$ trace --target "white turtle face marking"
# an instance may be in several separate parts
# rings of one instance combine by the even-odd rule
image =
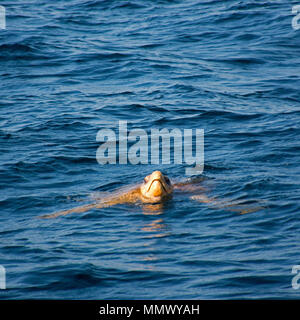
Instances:
[[[155,203],[161,201],[168,196],[172,195],[173,188],[170,179],[159,171],[155,171],[150,175],[149,175],[144,178],[144,182],[141,186],[141,192],[143,199],[147,202]]]

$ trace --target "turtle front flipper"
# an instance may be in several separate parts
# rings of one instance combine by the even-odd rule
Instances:
[[[191,200],[195,200],[199,202],[210,204],[213,208],[218,209],[224,209],[232,212],[236,212],[239,214],[245,214],[259,211],[266,208],[265,206],[259,205],[258,206],[259,201],[253,200],[250,204],[248,199],[248,201],[237,201],[225,200],[221,201],[216,198],[209,198],[204,195],[195,195],[190,197]]]
[[[89,204],[87,205],[82,206],[74,208],[73,208],[66,210],[60,211],[52,214],[48,214],[40,216],[39,218],[46,219],[51,218],[55,218],[60,216],[64,216],[73,213],[82,213],[90,210],[94,208],[97,208],[97,204]]]
[[[133,190],[129,191],[129,192],[108,197],[105,199],[103,199],[99,202],[94,203],[69,209],[67,210],[60,211],[52,214],[47,214],[39,217],[45,219],[51,218],[55,218],[60,216],[64,216],[73,213],[83,213],[95,208],[99,209],[100,208],[104,208],[119,204],[129,203],[133,203],[136,202],[139,197],[139,193],[135,190]]]

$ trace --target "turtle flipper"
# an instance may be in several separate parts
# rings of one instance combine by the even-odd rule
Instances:
[[[52,214],[48,214],[40,216],[39,218],[46,219],[51,218],[55,218],[60,216],[64,216],[73,213],[82,213],[90,210],[94,208],[97,208],[97,204],[90,204],[88,205],[81,206],[74,208],[73,208],[66,210],[60,211]]]
[[[119,204],[129,203],[136,202],[139,196],[139,194],[135,188],[134,190],[130,190],[129,192],[117,194],[117,195],[105,198],[98,202],[81,206],[57,212],[52,214],[48,214],[40,216],[40,218],[55,218],[60,216],[64,216],[73,213],[83,213],[95,208],[103,208],[108,207]]]
[[[259,211],[266,208],[266,206],[258,205],[259,201],[252,201],[252,203],[249,203],[249,199],[248,201],[238,201],[224,200],[222,201],[215,198],[211,198],[211,199],[208,198],[204,195],[195,195],[190,197],[191,200],[195,200],[201,202],[211,204],[214,208],[219,209],[223,209],[241,214],[245,214]]]

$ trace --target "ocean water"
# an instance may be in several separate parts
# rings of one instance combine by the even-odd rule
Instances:
[[[6,290],[0,290],[1,299],[299,299],[300,291],[292,288],[292,266],[300,264],[300,165],[299,161],[300,147],[300,31],[292,28],[292,7],[298,1],[140,0],[0,1],[6,9],[6,30],[0,30],[0,189],[0,264],[6,268]],[[205,149],[205,166],[201,178],[207,189],[206,195],[224,201],[263,204],[259,210],[243,215],[228,209],[190,200],[185,194],[177,194],[158,211],[151,211],[140,205],[121,205],[45,220],[36,217],[90,202],[93,195],[139,182],[155,169],[163,170],[172,179],[185,179],[186,164],[99,165],[95,157],[100,143],[95,140],[98,130],[115,126],[121,120],[128,120],[130,128],[149,130],[153,128],[204,129]]]

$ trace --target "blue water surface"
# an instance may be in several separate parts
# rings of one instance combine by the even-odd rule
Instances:
[[[300,142],[300,31],[292,28],[292,7],[299,1],[263,0],[232,1],[208,0],[100,0],[0,1],[6,9],[6,30],[0,30],[0,189],[0,264],[6,268],[6,290],[0,290],[0,299],[241,299],[300,298],[300,291],[292,288],[292,266],[300,264],[300,188]],[[100,165],[95,158],[99,144],[96,140],[97,131],[104,128],[116,129],[119,120],[130,120],[129,127],[148,131],[152,128],[205,129],[205,164],[202,183],[207,186],[207,196],[228,201],[258,202],[263,207],[255,212],[242,215],[235,211],[191,200],[185,195],[174,196],[159,212],[146,210],[142,206],[123,204],[43,221],[38,216],[88,203],[92,194],[114,190],[125,185],[139,182],[154,169],[164,170],[170,178],[185,179],[186,164]]]

